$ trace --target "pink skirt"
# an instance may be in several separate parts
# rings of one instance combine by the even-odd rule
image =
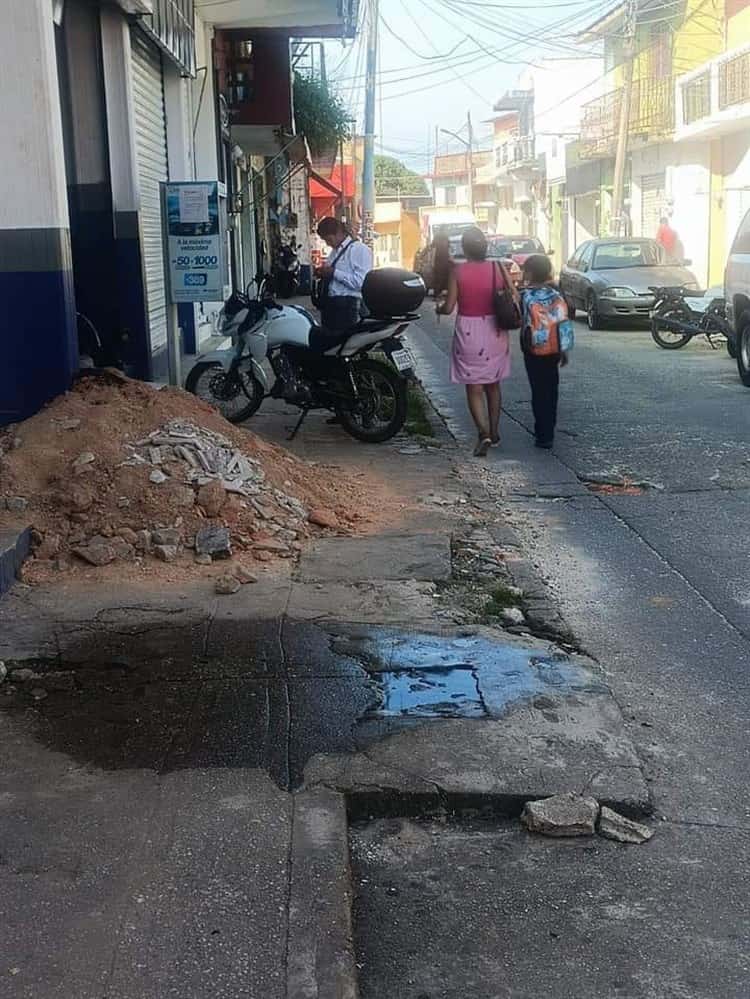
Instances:
[[[497,331],[494,316],[480,317],[469,317],[458,315],[453,340],[450,373],[451,382],[461,384],[493,384],[508,378],[511,370],[510,339],[507,331]]]

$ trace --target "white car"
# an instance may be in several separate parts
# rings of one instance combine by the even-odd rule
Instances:
[[[748,211],[739,227],[732,246],[725,270],[725,296],[728,318],[734,328],[736,336],[736,352],[739,375],[743,384],[750,389],[750,211]]]

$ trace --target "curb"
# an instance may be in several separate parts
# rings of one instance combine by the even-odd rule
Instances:
[[[18,574],[23,563],[29,554],[31,541],[31,530],[29,526],[17,531],[0,531],[0,597],[6,592],[17,582]]]
[[[287,999],[359,999],[352,929],[352,890],[348,838],[348,820],[344,796],[326,788],[318,788],[294,794],[287,952]]]

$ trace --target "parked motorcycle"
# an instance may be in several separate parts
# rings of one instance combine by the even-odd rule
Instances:
[[[680,349],[696,336],[705,335],[712,348],[717,349],[714,337],[725,338],[729,357],[736,357],[736,346],[734,329],[727,319],[724,298],[713,297],[703,309],[692,307],[689,299],[698,300],[706,298],[706,292],[693,290],[682,287],[660,287],[652,286],[648,289],[654,293],[655,301],[651,313],[651,330],[653,339],[661,348],[669,350]]]
[[[281,306],[271,296],[267,279],[260,281],[257,298],[235,292],[223,307],[218,332],[232,337],[234,347],[201,355],[187,377],[186,389],[217,407],[228,420],[239,424],[257,412],[265,398],[281,399],[300,409],[300,417],[290,437],[294,437],[311,409],[333,411],[342,427],[354,438],[369,443],[385,442],[401,430],[407,415],[407,381],[413,377],[414,360],[402,340],[426,294],[424,284],[415,273],[394,268],[369,272],[363,285],[363,299],[370,315],[342,335],[331,334],[317,326],[311,314],[299,306]],[[270,386],[265,364],[266,360],[275,377]]]
[[[278,296],[285,299],[293,297],[300,288],[300,264],[295,240],[293,238],[290,244],[282,245],[279,252],[277,264],[274,269],[273,280],[275,291]]]

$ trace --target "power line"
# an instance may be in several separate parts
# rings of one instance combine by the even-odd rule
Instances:
[[[448,53],[429,56],[423,55],[416,50],[403,38],[396,33],[390,26],[381,13],[380,16],[380,22],[393,37],[414,56],[424,61],[432,61],[446,59],[450,58],[464,43],[464,39],[460,40]]]

